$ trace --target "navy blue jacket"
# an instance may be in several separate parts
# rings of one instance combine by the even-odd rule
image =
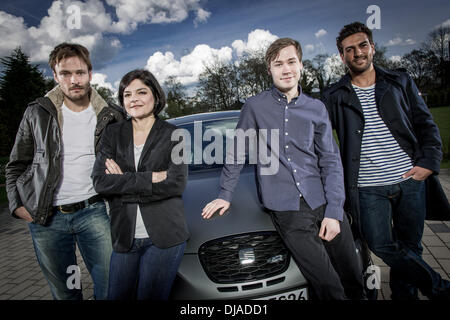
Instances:
[[[375,98],[377,107],[381,117],[402,149],[409,155],[413,162],[414,166],[418,166],[432,170],[436,175],[439,171],[442,158],[442,145],[439,131],[419,91],[411,77],[406,72],[398,71],[390,71],[374,66],[376,74]],[[356,94],[352,87],[350,74],[346,74],[340,81],[327,88],[322,95],[322,100],[328,109],[333,128],[336,130],[339,141],[339,146],[344,169],[344,175],[346,194],[345,210],[351,214],[354,219],[359,223],[359,201],[357,185],[360,161],[361,144],[364,126],[364,119],[362,107]]]

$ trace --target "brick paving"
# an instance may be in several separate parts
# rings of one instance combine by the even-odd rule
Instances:
[[[423,253],[423,257],[426,262],[445,279],[450,280],[450,221],[425,221],[424,234],[422,240],[422,244],[424,249]],[[378,296],[379,300],[390,300],[391,291],[389,287],[389,267],[379,258],[372,254],[373,262],[381,268],[381,291]],[[439,177],[444,190],[448,198],[450,199],[450,169],[442,169]],[[419,293],[420,298],[424,300],[428,299]]]
[[[27,223],[21,220],[10,218],[6,204],[2,204],[0,208],[0,300],[51,300],[52,298],[48,285],[41,272],[36,259]],[[426,221],[422,243],[424,248],[423,258],[445,279],[449,279],[450,275],[450,221]],[[374,263],[381,268],[381,289],[378,296],[379,300],[390,300],[389,277],[389,268],[377,257],[373,256]],[[81,280],[83,291],[84,299],[92,299],[93,287],[91,278],[77,249],[77,257],[81,272]],[[450,198],[450,169],[443,169],[440,175],[440,179],[448,198]],[[420,298],[426,300],[425,296]]]
[[[0,300],[52,300],[52,298],[48,284],[42,274],[36,259],[32,242],[27,223],[21,220],[11,218],[5,203],[0,208]],[[81,282],[83,290],[83,297],[86,299],[91,299],[93,295],[93,287],[91,279],[78,250],[77,251],[77,260],[81,270]]]

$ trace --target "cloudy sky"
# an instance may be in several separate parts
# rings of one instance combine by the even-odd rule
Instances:
[[[360,21],[368,24],[378,21],[380,29],[374,29],[374,40],[379,44],[388,48],[387,57],[400,56],[419,46],[425,39],[428,33],[439,25],[450,25],[450,3],[436,0],[399,0],[383,1],[349,0],[343,1],[321,0],[312,1],[294,0],[264,0],[260,1],[240,0],[87,0],[80,1],[63,0],[1,0],[0,5],[0,56],[8,55],[16,46],[21,46],[33,63],[39,63],[45,69],[49,53],[54,46],[63,41],[77,42],[86,46],[91,52],[94,68],[94,82],[115,89],[124,73],[136,68],[149,68],[162,83],[168,76],[174,76],[185,86],[194,86],[205,65],[217,59],[224,62],[234,61],[246,52],[263,48],[278,37],[291,37],[300,41],[304,51],[304,58],[311,58],[320,53],[336,54],[335,38],[342,26],[353,21]],[[366,12],[371,5],[377,5],[380,10],[380,20],[373,20],[374,11]],[[45,72],[49,75],[48,67]]]

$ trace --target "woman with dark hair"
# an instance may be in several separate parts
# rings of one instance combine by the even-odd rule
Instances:
[[[148,70],[133,70],[125,75],[121,80],[118,94],[120,103],[127,113],[128,120],[107,127],[100,142],[99,151],[92,174],[95,190],[108,199],[110,206],[111,228],[113,247],[110,266],[109,299],[138,299],[167,300],[170,290],[183,255],[188,233],[184,215],[182,196],[187,181],[187,164],[174,164],[171,158],[172,149],[179,141],[171,141],[171,134],[177,128],[157,117],[165,105],[165,95],[155,77]]]

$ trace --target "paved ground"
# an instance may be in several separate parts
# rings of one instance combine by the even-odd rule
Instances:
[[[52,299],[50,291],[37,263],[27,223],[10,217],[5,204],[0,209],[0,300],[47,300]],[[436,222],[426,221],[423,239],[424,253],[424,259],[447,280],[450,276],[450,222]],[[389,279],[389,268],[378,258],[374,256],[374,262],[381,268],[381,292],[378,296],[380,300],[389,299],[390,291],[388,283]],[[78,252],[77,254],[82,276],[81,280],[85,299],[92,298],[93,290],[92,281]],[[450,169],[441,171],[440,179],[449,199],[450,197]]]

